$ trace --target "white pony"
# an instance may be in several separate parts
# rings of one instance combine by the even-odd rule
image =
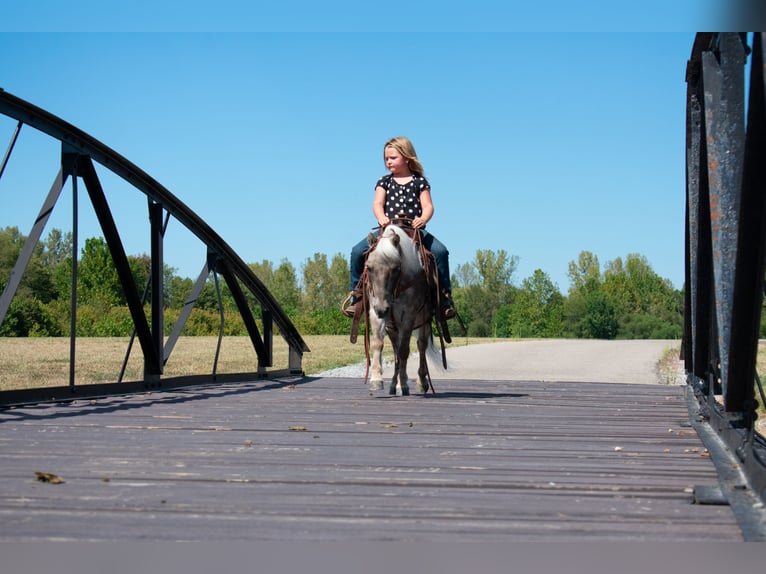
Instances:
[[[420,359],[417,378],[416,393],[425,395],[430,385],[426,353],[432,343],[432,333],[433,303],[420,253],[415,243],[406,232],[396,225],[389,225],[383,230],[366,259],[366,296],[369,303],[369,326],[371,334],[372,364],[371,389],[383,390],[382,365],[382,351],[386,333],[392,343],[395,359],[395,370],[389,390],[389,394],[409,395],[407,363],[410,352],[410,338],[415,332]]]

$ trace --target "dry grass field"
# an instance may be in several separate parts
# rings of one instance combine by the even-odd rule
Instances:
[[[69,384],[70,356],[70,342],[68,338],[0,338],[0,390],[21,389],[48,386],[60,386]],[[76,384],[106,383],[118,380],[129,342],[129,338],[78,338],[76,342]],[[342,366],[363,362],[365,358],[364,344],[361,340],[355,344],[350,343],[347,335],[339,336],[309,336],[303,337],[311,351],[303,355],[303,369],[309,375]],[[208,374],[212,372],[216,353],[217,337],[181,337],[177,343],[166,366],[164,376],[174,376]],[[249,339],[245,337],[223,337],[216,372],[220,374],[257,371],[257,358]],[[143,371],[143,361],[140,348],[136,339],[123,377],[124,381],[141,380]],[[282,337],[274,337],[274,369],[285,369],[288,364],[288,348]],[[453,346],[493,341],[493,339],[477,339],[455,338]]]

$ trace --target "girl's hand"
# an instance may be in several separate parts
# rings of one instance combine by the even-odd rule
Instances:
[[[415,229],[420,229],[424,227],[426,223],[426,221],[421,217],[416,217],[416,218],[412,220],[412,227]]]
[[[381,227],[383,227],[391,223],[391,219],[384,215],[383,217],[378,219],[378,222]]]

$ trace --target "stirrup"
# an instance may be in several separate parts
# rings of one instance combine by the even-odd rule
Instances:
[[[360,298],[361,294],[357,289],[351,291],[344,301],[342,303],[340,307],[342,312],[346,317],[353,318],[356,312],[356,307],[360,302]]]
[[[444,318],[448,320],[454,318],[457,314],[455,307],[450,295],[445,292],[442,295],[443,298],[441,308],[441,312]]]

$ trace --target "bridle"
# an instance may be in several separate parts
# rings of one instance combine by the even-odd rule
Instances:
[[[402,280],[402,274],[400,273],[393,291],[393,295],[395,299],[408,290],[423,281],[427,281],[427,274],[425,269],[422,264],[426,259],[425,248],[423,245],[421,233],[419,229],[414,229],[411,225],[412,220],[407,218],[398,218],[393,220],[389,225],[394,224],[398,225],[413,241],[419,252],[421,265],[419,270],[410,279],[403,283]],[[365,265],[365,279],[369,285],[371,293],[374,295],[374,284],[368,281],[369,275]],[[379,226],[378,242],[381,239],[384,231],[387,226]],[[400,254],[403,260],[404,256],[399,248]],[[418,312],[426,305],[426,300]],[[371,253],[374,248],[374,244],[370,251]]]

